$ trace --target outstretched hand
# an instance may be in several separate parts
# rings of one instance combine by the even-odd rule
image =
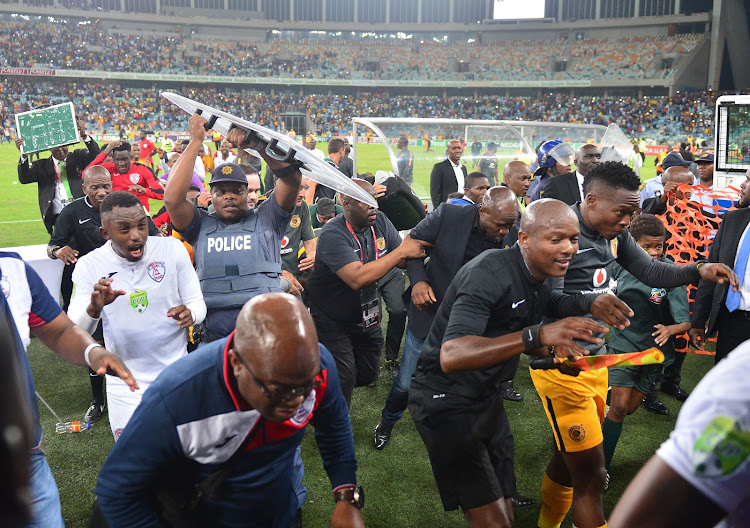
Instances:
[[[591,315],[609,325],[621,329],[621,330],[630,325],[629,317],[634,316],[634,313],[630,307],[620,299],[614,295],[609,293],[604,293],[597,296],[592,304],[590,311]]]
[[[595,335],[609,332],[608,328],[589,318],[571,317],[541,326],[539,335],[541,342],[544,347],[554,346],[556,353],[563,357],[574,359],[579,356],[588,355],[589,351],[582,347],[577,341],[585,341],[594,344],[600,344],[604,341]],[[560,352],[556,350],[561,347]]]
[[[111,277],[106,277],[99,280],[94,287],[94,290],[91,295],[91,301],[89,307],[91,316],[97,318],[101,316],[101,312],[104,306],[111,304],[118,297],[127,293],[123,290],[116,290],[111,287],[111,283],[115,280]]]
[[[117,355],[112,353],[101,347],[97,347],[92,349],[89,355],[89,359],[92,370],[100,376],[107,374],[118,377],[126,383],[132,392],[139,389],[139,385],[125,364]]]
[[[721,263],[706,263],[698,266],[698,271],[701,278],[718,284],[729,282],[735,292],[739,292],[741,288],[739,279],[732,269]]]

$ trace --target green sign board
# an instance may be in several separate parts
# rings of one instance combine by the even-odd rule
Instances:
[[[79,132],[76,122],[74,107],[72,103],[68,102],[22,113],[16,114],[16,129],[20,138],[24,140],[21,150],[23,154],[33,153],[51,149],[56,147],[78,143],[80,139]]]

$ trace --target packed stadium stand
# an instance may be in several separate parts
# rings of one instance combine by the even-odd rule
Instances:
[[[136,127],[170,130],[185,128],[185,117],[161,99],[158,92],[167,89],[205,100],[267,126],[284,130],[283,113],[302,113],[312,130],[325,136],[349,131],[352,117],[423,117],[565,121],[604,124],[616,121],[627,133],[659,141],[710,135],[715,96],[707,79],[714,37],[708,12],[680,13],[679,2],[592,0],[547,0],[546,19],[521,23],[492,20],[490,0],[434,0],[427,9],[424,0],[380,0],[376,2],[329,0],[263,2],[259,0],[30,0],[22,2],[0,1],[0,100],[3,123],[11,124],[13,114],[46,103],[70,100],[86,111],[90,129],[110,133]]]

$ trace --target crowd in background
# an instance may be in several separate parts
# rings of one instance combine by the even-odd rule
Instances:
[[[212,75],[330,79],[434,80],[459,81],[512,81],[544,78],[565,80],[671,78],[676,70],[658,60],[664,54],[681,55],[692,52],[702,35],[697,33],[666,36],[659,35],[613,38],[525,40],[505,40],[494,42],[444,42],[386,39],[357,43],[345,40],[296,40],[273,38],[263,41],[241,40],[222,40],[220,36],[183,34],[179,28],[169,28],[157,34],[142,32],[128,34],[125,30],[104,28],[96,21],[47,23],[16,21],[0,22],[0,66],[149,73],[176,73],[199,72]],[[561,67],[552,68],[556,62],[561,62]]]
[[[212,101],[216,107],[264,126],[284,132],[281,115],[286,112],[297,112],[309,115],[314,133],[320,136],[347,135],[352,131],[352,117],[430,118],[457,119],[491,119],[582,123],[605,125],[616,122],[628,135],[643,137],[657,143],[675,142],[689,136],[712,138],[716,92],[685,92],[670,96],[627,97],[609,96],[594,97],[549,93],[537,97],[461,96],[409,96],[375,92],[356,95],[311,94],[303,95],[290,92],[269,93],[234,87],[224,89],[212,88],[169,89],[199,101]],[[125,86],[117,84],[26,82],[5,78],[0,84],[0,125],[12,127],[14,114],[30,110],[40,105],[72,101],[77,108],[87,108],[87,114],[80,116],[91,132],[116,134],[133,127],[164,131],[185,130],[188,115],[159,95],[161,90]]]

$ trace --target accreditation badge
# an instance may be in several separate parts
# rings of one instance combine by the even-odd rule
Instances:
[[[136,312],[141,313],[145,312],[148,306],[148,301],[147,292],[142,290],[134,290],[130,295],[130,300],[131,308],[135,310]]]

